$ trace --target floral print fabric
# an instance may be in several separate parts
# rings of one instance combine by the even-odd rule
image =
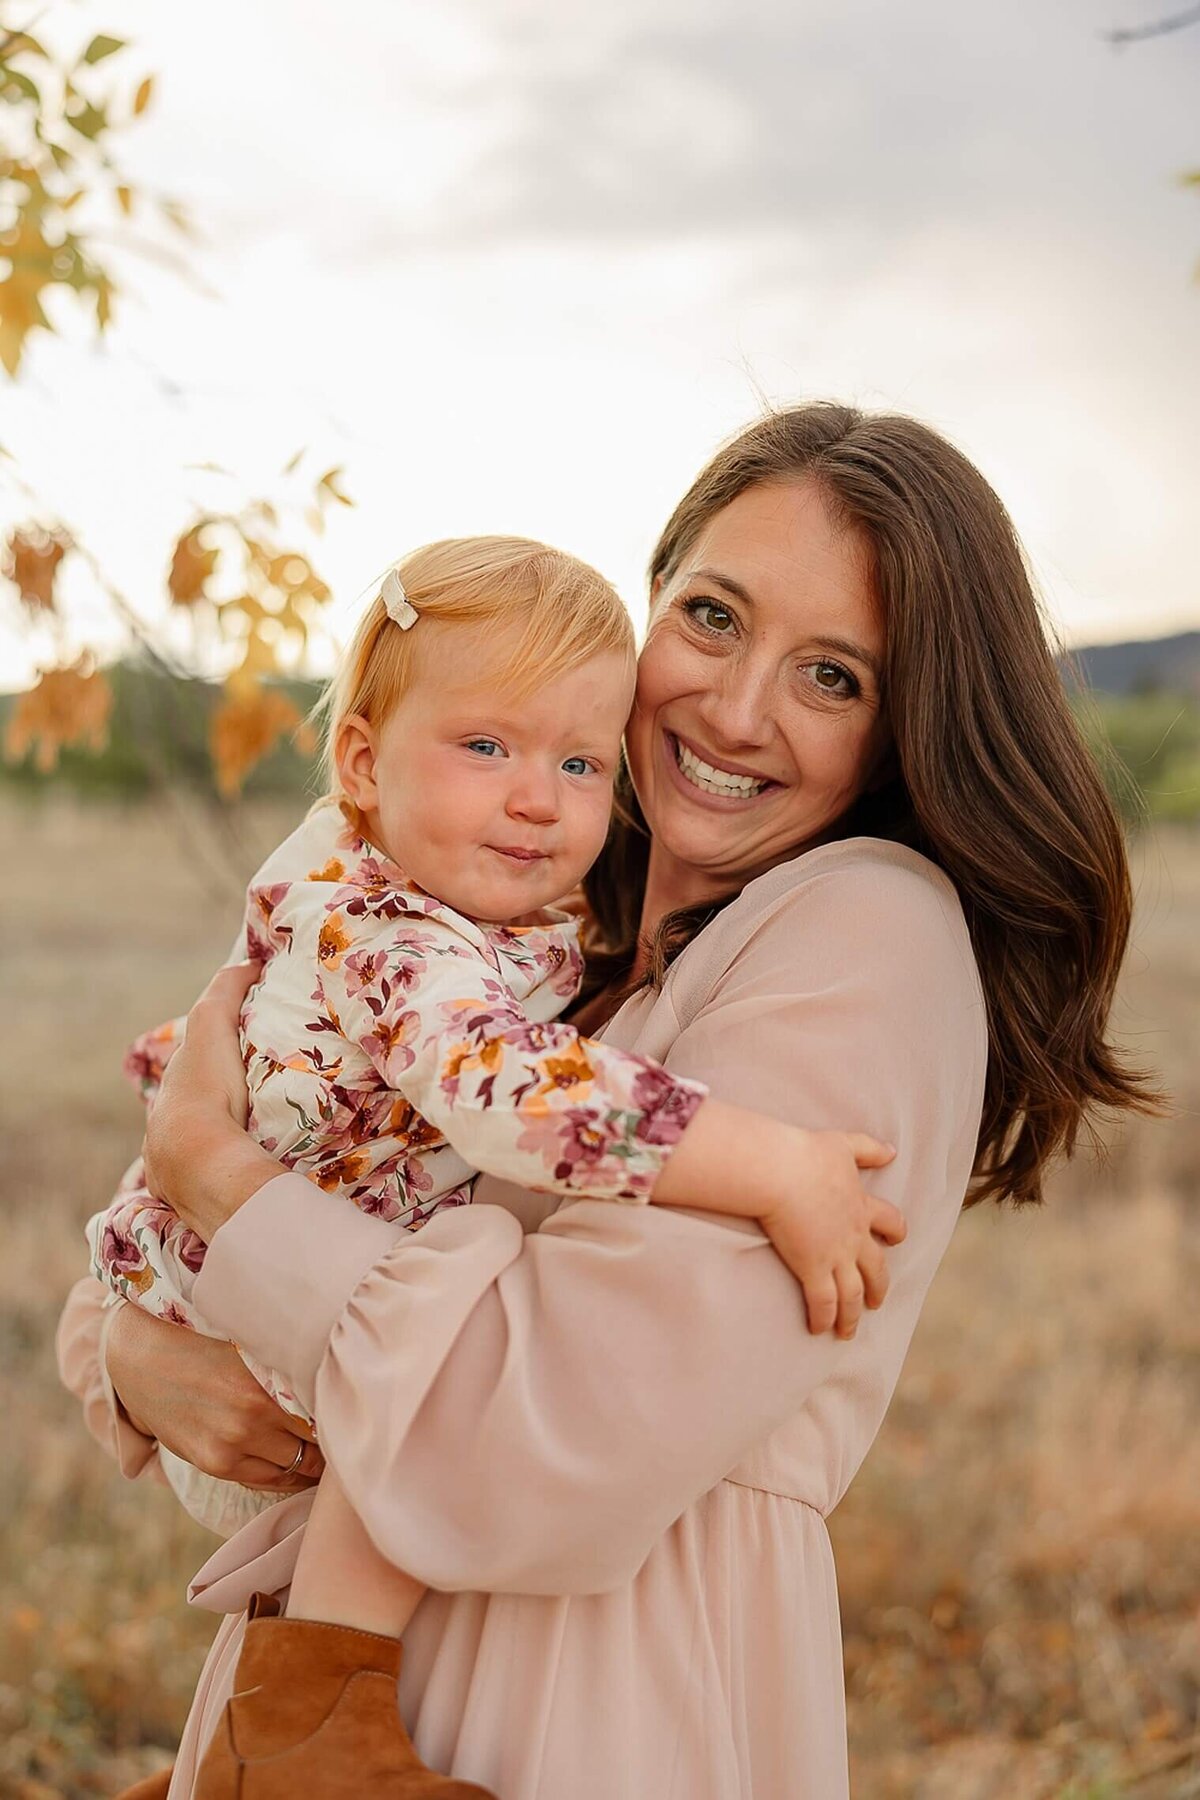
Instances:
[[[627,1202],[643,1202],[707,1090],[637,1055],[588,1039],[555,1018],[577,991],[582,971],[577,921],[561,915],[531,926],[486,926],[458,914],[418,887],[356,834],[333,803],[319,806],[266,863],[249,887],[242,953],[263,960],[264,972],[242,1010],[242,1037],[253,1136],[285,1165],[369,1212],[414,1229],[440,1208],[468,1203],[478,1169],[531,1187]],[[111,1206],[88,1224],[95,1272],[116,1294],[175,1322],[207,1331],[190,1298],[206,1247],[167,1206],[150,1196],[136,1163]],[[125,1068],[150,1104],[183,1028],[176,1022],[141,1037],[130,1051]],[[282,1403],[299,1409],[268,1370],[254,1370]]]

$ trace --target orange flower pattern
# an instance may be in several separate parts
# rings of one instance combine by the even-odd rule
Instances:
[[[264,975],[248,997],[241,1023],[253,1135],[283,1163],[367,1211],[415,1230],[436,1210],[469,1202],[473,1177],[481,1169],[528,1186],[626,1202],[643,1202],[707,1090],[653,1063],[581,1035],[556,1017],[577,992],[582,970],[578,920],[559,913],[532,927],[485,926],[463,916],[428,894],[356,834],[335,806],[322,804],[275,853],[250,885],[240,952],[264,960]],[[111,1206],[88,1226],[95,1271],[114,1293],[160,1315],[208,1331],[190,1299],[205,1247],[146,1187],[136,1163]],[[179,1021],[139,1038],[125,1064],[150,1105],[182,1030]],[[250,1364],[265,1386],[293,1410],[301,1409],[275,1376]]]

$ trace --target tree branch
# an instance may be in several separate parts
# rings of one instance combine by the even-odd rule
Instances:
[[[1192,5],[1182,12],[1164,17],[1142,26],[1115,29],[1101,34],[1107,42],[1118,47],[1129,43],[1142,41],[1182,30],[1200,22],[1200,5]]]

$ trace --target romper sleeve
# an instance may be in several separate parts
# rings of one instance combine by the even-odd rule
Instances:
[[[484,1203],[436,1216],[420,1233],[358,1238],[338,1252],[339,1276],[325,1269],[321,1251],[340,1231],[328,1197],[292,1177],[271,1182],[216,1234],[197,1288],[206,1311],[259,1358],[285,1369],[315,1409],[323,1445],[376,1544],[388,1558],[434,1588],[560,1594],[604,1591],[630,1579],[664,1530],[779,1426],[841,1382],[887,1403],[931,1276],[954,1226],[972,1163],[982,1095],[986,1030],[970,948],[957,903],[922,869],[832,857],[748,934],[676,1040],[669,1064],[726,1097],[796,1121],[890,1134],[900,1154],[872,1179],[908,1216],[909,1237],[891,1256],[892,1291],[851,1343],[808,1335],[799,1288],[757,1227],[716,1215],[572,1202],[525,1238],[509,1212]]]
[[[538,1189],[623,1201],[644,1201],[707,1091],[705,1083],[673,1074],[654,1062],[583,1036],[568,1023],[533,1021],[477,950],[443,923],[423,919],[403,921],[385,941],[327,960],[319,975],[328,1013],[322,1022],[362,1048],[387,1086],[400,1091],[468,1163],[493,1175]]]

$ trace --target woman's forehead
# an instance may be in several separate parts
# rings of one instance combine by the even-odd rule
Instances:
[[[854,629],[856,635],[882,640],[882,624],[872,583],[870,548],[863,535],[835,517],[815,482],[759,484],[746,490],[709,520],[685,555],[671,585],[704,583],[721,586],[763,621],[794,619],[808,629],[815,620],[830,629]]]

